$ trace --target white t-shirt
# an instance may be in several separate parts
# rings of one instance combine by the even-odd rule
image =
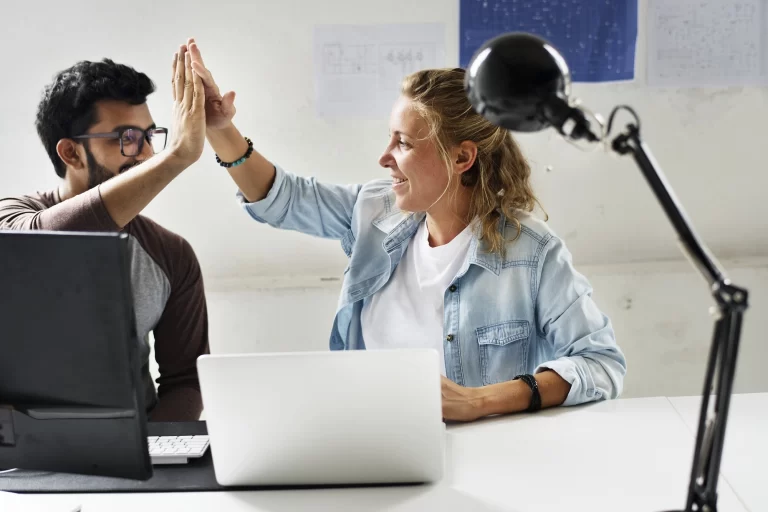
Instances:
[[[438,247],[431,247],[428,240],[429,234],[425,219],[420,225],[389,281],[383,288],[366,300],[361,313],[361,323],[365,345],[367,350],[402,348],[433,348],[439,350],[442,372],[445,376],[445,359],[443,346],[444,332],[444,295],[466,258],[472,237],[472,223],[449,243]]]

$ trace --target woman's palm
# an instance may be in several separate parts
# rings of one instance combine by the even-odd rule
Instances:
[[[189,39],[188,46],[192,60],[192,66],[195,71],[201,78],[204,85],[206,121],[207,128],[224,128],[230,123],[236,112],[234,104],[235,93],[231,91],[222,96],[210,72],[204,65],[200,51],[193,39]]]
[[[218,91],[213,88],[205,87],[205,91],[206,97],[205,101],[206,123],[208,128],[222,128],[227,126],[231,121],[235,114],[236,110],[234,106],[234,92],[229,92],[222,97]]]

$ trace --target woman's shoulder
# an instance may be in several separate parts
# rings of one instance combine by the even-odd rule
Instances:
[[[505,265],[515,261],[526,261],[535,265],[545,254],[555,246],[562,246],[563,242],[545,220],[530,212],[519,210],[511,217],[504,216],[504,237],[506,241],[505,254]]]
[[[544,219],[531,212],[520,210],[516,210],[513,217],[505,217],[505,239],[510,240],[514,239],[519,231],[519,238],[525,237],[539,243],[546,244],[551,238],[557,238],[557,234]]]

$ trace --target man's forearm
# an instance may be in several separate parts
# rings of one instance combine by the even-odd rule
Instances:
[[[519,379],[478,388],[480,395],[479,406],[484,416],[512,413],[526,410],[530,404],[531,396],[531,390],[526,383]],[[534,376],[537,382],[543,408],[561,405],[567,398],[571,385],[555,372],[550,370],[539,373]]]
[[[272,186],[276,174],[274,165],[259,153],[254,150],[250,157],[241,165],[227,169],[240,190],[249,202],[255,202],[263,199],[268,193]],[[207,129],[206,136],[211,146],[221,160],[227,162],[232,162],[242,157],[249,146],[242,135],[233,124],[228,127],[223,129]]]
[[[158,398],[158,403],[152,411],[150,415],[150,421],[160,422],[181,421],[198,421],[202,410],[202,402],[201,395],[199,390],[191,387],[178,387],[166,392]]]
[[[100,186],[100,193],[105,208],[117,226],[121,229],[137,216],[165,187],[185,169],[186,165],[171,154],[160,154],[125,172],[107,181]]]

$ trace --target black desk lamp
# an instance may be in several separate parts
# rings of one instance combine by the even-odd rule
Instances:
[[[629,106],[618,106],[611,112],[606,129],[594,132],[584,110],[574,105],[570,97],[570,72],[562,55],[547,41],[528,33],[508,33],[487,41],[474,55],[467,69],[465,87],[474,109],[494,124],[517,132],[535,132],[552,126],[567,139],[600,143],[608,138],[615,114],[624,108],[636,120],[611,141],[611,148],[619,154],[631,153],[675,229],[685,253],[708,283],[716,305],[712,310],[715,319],[714,334],[708,361],[693,462],[685,512],[717,512],[717,486],[729,405],[735,370],[743,314],[747,307],[748,290],[733,285],[692,229],[683,210],[640,135],[640,120]],[[710,409],[710,395],[714,391],[714,406]]]

